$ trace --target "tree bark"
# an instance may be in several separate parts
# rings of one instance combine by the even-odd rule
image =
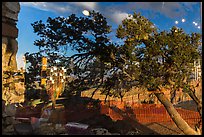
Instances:
[[[202,117],[202,103],[199,99],[195,94],[195,90],[194,93],[192,89],[190,89],[188,93],[189,96],[194,100],[197,105],[197,109],[201,117]]]
[[[199,133],[197,132],[188,125],[185,121],[180,115],[174,107],[172,103],[165,97],[164,93],[154,93],[155,95],[162,104],[163,104],[167,111],[170,116],[177,126],[184,134],[189,135],[199,135]]]

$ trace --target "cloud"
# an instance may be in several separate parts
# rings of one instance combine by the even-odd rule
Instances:
[[[200,2],[121,2],[115,3],[111,2],[107,3],[99,2],[21,2],[19,3],[23,6],[29,6],[37,8],[42,10],[55,12],[62,13],[76,13],[74,14],[80,13],[85,9],[98,11],[103,14],[106,18],[117,24],[121,23],[121,22],[124,18],[128,17],[128,13],[132,13],[131,14],[135,11],[140,11],[144,10],[148,12],[147,17],[147,18],[151,19],[159,17],[157,16],[159,15],[163,15],[169,18],[178,18],[182,17],[186,15],[191,11],[195,10],[194,6]]]
[[[177,18],[185,16],[185,14],[186,14],[184,9],[182,8],[181,4],[174,2],[170,2],[166,3],[166,1],[162,9],[161,10],[161,14],[163,14],[168,17],[173,18]]]
[[[24,63],[23,58],[24,55],[22,54],[18,55],[18,53],[16,57],[17,65],[18,71],[22,66],[24,68],[25,67]]]
[[[68,4],[70,4],[84,8],[88,10],[96,10],[97,8],[97,2],[71,2]]]
[[[97,8],[97,3],[95,2],[21,2],[19,3],[23,6],[27,6],[36,8],[41,10],[54,12],[59,13],[64,13],[69,12],[74,13],[81,12],[84,8],[88,10],[96,10]]]
[[[192,11],[194,6],[199,3],[195,2],[183,2],[181,4],[183,7],[183,9],[184,7],[186,11]]]
[[[21,2],[19,3],[23,6],[33,7],[41,10],[48,11],[50,11],[59,13],[63,13],[73,11],[75,11],[73,7],[72,7],[68,4],[67,4],[64,2]]]
[[[101,11],[110,11],[114,11],[114,10],[119,12],[131,12],[131,13],[135,11],[145,10],[149,12],[149,17],[154,18],[156,18],[158,14],[160,14],[170,18],[178,18],[188,14],[190,9],[191,12],[196,4],[200,4],[197,2],[128,2],[123,4],[118,4],[114,6],[110,7],[106,7],[105,10],[104,10],[104,6],[102,9],[101,7]]]
[[[116,11],[114,12],[109,15],[112,20],[113,21],[117,24],[120,24],[122,21],[123,20],[128,17],[128,13],[119,11]]]

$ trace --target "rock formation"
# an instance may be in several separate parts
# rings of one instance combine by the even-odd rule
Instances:
[[[18,14],[20,10],[20,6],[19,2],[2,2],[2,128],[3,132],[1,133],[11,134],[14,130],[13,125],[15,122],[14,118],[16,109],[15,104],[16,103],[24,102],[24,95],[25,89],[23,85],[24,85],[22,78],[21,76],[19,80],[19,76],[17,72],[17,68],[16,55],[18,48],[18,43],[16,39],[18,36],[18,30],[16,26],[16,22],[18,19]]]
[[[20,4],[17,2],[3,2],[2,5],[2,88],[3,86],[2,95],[2,99],[4,100],[6,105],[8,104],[15,103],[23,102],[24,100],[24,93],[25,89],[20,85],[23,85],[23,81],[20,76],[15,74],[17,74],[17,69],[16,54],[18,50],[18,43],[16,39],[18,36],[18,30],[16,26],[16,22],[18,19],[18,14],[20,10]]]

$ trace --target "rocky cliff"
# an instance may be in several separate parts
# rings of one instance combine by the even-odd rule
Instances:
[[[16,58],[16,54],[18,50],[18,43],[16,39],[18,36],[18,30],[16,26],[16,22],[18,19],[18,14],[20,10],[20,6],[19,2],[3,2],[2,5],[2,98],[5,102],[6,106],[7,104],[23,102],[24,100],[24,89],[18,89],[19,85],[23,84],[16,78],[17,66]]]
[[[5,134],[12,134],[14,130],[15,119],[14,119],[16,107],[16,103],[24,102],[24,95],[25,89],[23,85],[24,85],[22,78],[23,75],[18,73],[17,70],[16,54],[18,50],[18,43],[16,39],[18,36],[18,30],[16,26],[16,23],[18,19],[18,15],[20,11],[20,6],[19,2],[2,2],[2,129],[2,133]]]

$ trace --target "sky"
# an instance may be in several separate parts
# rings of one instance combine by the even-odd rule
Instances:
[[[39,38],[34,32],[31,23],[41,20],[45,23],[48,17],[54,18],[60,16],[67,17],[74,13],[77,17],[84,16],[81,11],[86,10],[94,10],[100,12],[107,20],[108,24],[112,26],[112,31],[111,37],[117,42],[115,35],[116,30],[121,21],[127,17],[135,12],[139,13],[150,20],[160,31],[166,30],[170,30],[171,27],[176,26],[183,29],[187,33],[197,32],[198,33],[202,33],[201,19],[201,15],[200,2],[20,2],[21,9],[19,13],[18,18],[17,26],[19,30],[18,41],[17,64],[19,68],[24,66],[22,56],[27,52],[32,53],[38,51],[38,48],[32,43]],[[70,55],[74,54],[74,52],[70,50]]]

